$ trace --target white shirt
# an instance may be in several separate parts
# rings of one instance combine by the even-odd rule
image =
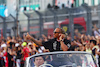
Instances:
[[[100,36],[100,30],[99,28],[97,32],[95,29],[94,33],[95,37],[96,35]]]

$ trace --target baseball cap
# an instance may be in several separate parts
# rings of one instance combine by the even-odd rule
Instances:
[[[18,47],[19,45],[19,43],[17,43],[16,42],[15,47]]]
[[[28,45],[32,45],[31,41],[30,43],[29,41]]]
[[[2,44],[1,46],[2,48],[8,46],[6,44]]]

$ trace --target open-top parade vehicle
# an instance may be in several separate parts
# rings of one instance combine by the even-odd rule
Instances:
[[[58,52],[50,52],[38,54],[28,57],[25,62],[25,67],[97,67],[96,63],[93,57],[90,53],[78,51],[60,51]]]

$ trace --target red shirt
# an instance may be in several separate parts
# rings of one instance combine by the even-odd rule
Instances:
[[[29,55],[29,49],[26,47],[25,46],[23,50],[24,54],[24,61]]]
[[[6,51],[4,54],[4,55],[6,58],[5,66],[8,67],[8,56]]]

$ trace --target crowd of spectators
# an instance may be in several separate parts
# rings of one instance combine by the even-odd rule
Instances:
[[[49,52],[50,50],[45,48],[43,45],[37,45],[33,40],[27,39],[27,38],[24,34],[22,38],[20,36],[14,37],[10,37],[9,35],[6,39],[4,38],[0,39],[0,67],[22,67],[24,66],[24,62],[26,58],[32,55],[45,52]],[[95,24],[93,30],[94,35],[92,36],[84,34],[86,33],[81,33],[77,30],[79,29],[75,29],[75,32],[74,39],[72,42],[70,34],[68,34],[66,39],[70,41],[71,45],[69,49],[66,51],[70,50],[68,51],[85,51],[93,54],[95,59],[97,60],[95,61],[99,64],[98,65],[100,64],[100,35],[99,30],[96,26]],[[54,38],[50,36],[46,37],[43,33],[42,37],[44,38],[34,38],[39,41],[37,42],[45,42]]]

